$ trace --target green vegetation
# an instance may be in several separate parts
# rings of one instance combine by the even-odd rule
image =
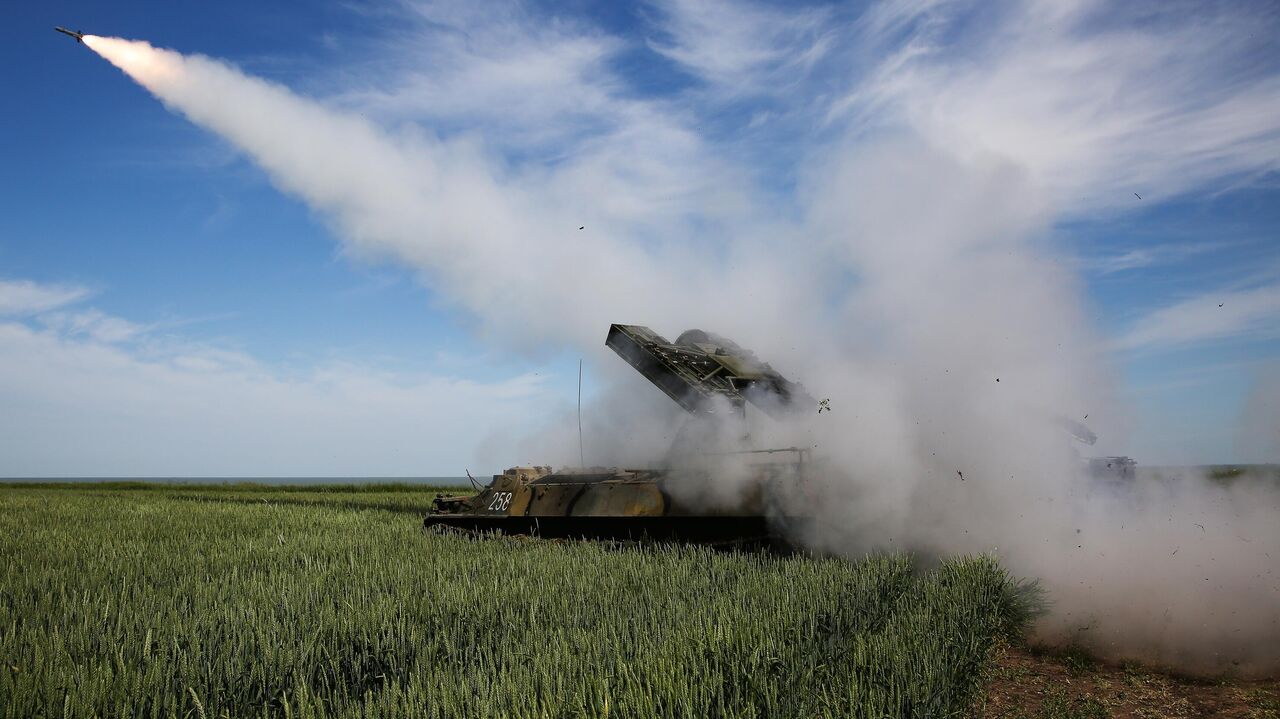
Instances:
[[[1268,464],[1259,464],[1257,465],[1217,465],[1205,467],[1205,474],[1210,480],[1229,485],[1238,480],[1271,481],[1280,481],[1280,465]]]
[[[1071,696],[1060,688],[1049,692],[1044,699],[1038,711],[1030,716],[1024,713],[1017,715],[1017,719],[1029,718],[1040,719],[1108,719],[1112,715],[1101,702],[1091,697]]]
[[[163,490],[117,491],[88,486],[78,489],[2,489],[0,504],[0,717],[377,716],[470,717],[940,717],[965,715],[994,641],[1024,624],[1034,597],[987,557],[956,559],[919,573],[906,556],[876,556],[859,561],[719,552],[697,547],[622,548],[599,544],[499,538],[473,539],[423,533],[416,515],[383,510],[427,507],[434,490],[351,492],[173,487]]]
[[[1280,694],[1259,689],[1249,691],[1247,700],[1253,705],[1254,709],[1252,716],[1255,719],[1280,719]]]
[[[1068,645],[1068,646],[1052,649],[1051,652],[1066,669],[1072,677],[1081,677],[1097,669],[1097,661],[1093,654],[1085,647],[1078,645]]]
[[[221,497],[238,494],[251,494],[259,496],[354,494],[409,493],[431,496],[438,492],[453,493],[475,491],[466,485],[445,487],[406,482],[379,482],[356,484],[314,484],[306,485],[266,484],[249,481],[230,481],[218,483],[172,482],[136,480],[103,480],[90,482],[48,481],[0,481],[0,491],[10,489],[61,489],[79,491],[122,491],[170,493],[188,491]]]

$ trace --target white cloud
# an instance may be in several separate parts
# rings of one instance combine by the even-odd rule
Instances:
[[[478,433],[523,430],[548,403],[544,381],[530,374],[483,382],[420,373],[390,372],[355,364],[328,364],[298,372],[280,372],[249,356],[191,343],[120,345],[100,332],[82,331],[70,322],[59,330],[38,331],[23,322],[0,323],[0,476],[459,476],[467,466],[480,475],[529,458],[497,454],[482,459],[471,453]]]
[[[1112,254],[1103,254],[1082,258],[1077,261],[1077,266],[1087,271],[1105,275],[1163,265],[1173,264],[1224,248],[1225,243],[1211,242],[1181,243],[1153,244]]]
[[[136,337],[145,331],[145,327],[120,318],[106,314],[96,309],[73,312],[52,312],[40,315],[40,322],[62,334],[71,335],[84,335],[98,341],[112,343],[125,341]]]
[[[374,62],[379,72],[352,80],[353,87],[337,97],[340,103],[396,121],[407,118],[423,122],[438,133],[484,134],[487,141],[522,154],[559,151],[558,144],[586,135],[604,134],[628,122],[627,112],[644,103],[622,96],[626,89],[609,70],[609,64],[625,44],[582,24],[569,21],[548,23],[516,5],[496,4],[480,8],[461,3],[410,3],[402,24],[410,32],[390,39]]]
[[[743,170],[730,158],[716,152],[700,132],[700,118],[676,100],[643,96],[618,72],[617,65],[637,44],[568,17],[546,18],[515,2],[479,7],[460,2],[408,2],[403,34],[392,38],[371,63],[377,70],[357,79],[343,78],[347,88],[335,96],[336,103],[364,117],[374,117],[387,124],[414,122],[414,133],[454,155],[455,162],[473,165],[505,190],[515,186],[546,214],[564,211],[563,219],[555,219],[555,229],[588,225],[613,233],[642,231],[653,237],[670,236],[692,218],[702,221],[744,211]]]
[[[81,287],[53,284],[41,284],[26,280],[0,280],[0,316],[20,316],[37,314],[78,302],[90,295],[89,291]]]
[[[1112,3],[1081,0],[1062,3],[1019,3],[983,10],[977,22],[968,3],[895,3],[890,22],[868,24],[886,37],[868,39],[894,50],[872,73],[854,80],[853,91],[833,105],[833,114],[867,126],[905,122],[940,145],[967,157],[990,152],[1025,167],[1061,208],[1073,212],[1121,208],[1137,201],[1135,191],[1148,202],[1177,195],[1222,179],[1280,169],[1280,81],[1267,47],[1276,27],[1276,16],[1238,6],[1119,7]]]
[[[83,287],[61,284],[44,284],[26,280],[0,280],[0,317],[32,318],[60,334],[86,336],[101,342],[122,342],[133,338],[145,331],[144,327],[108,314],[94,308],[74,310],[68,308],[90,297],[91,292]]]
[[[828,52],[833,38],[829,30],[833,13],[823,8],[772,7],[755,3],[718,0],[660,0],[654,3],[659,12],[659,28],[665,37],[649,41],[650,47],[729,95],[760,93],[773,94],[799,82],[801,75]]]
[[[1269,338],[1280,336],[1280,285],[1270,285],[1249,289],[1208,292],[1153,311],[1136,321],[1130,331],[1118,340],[1118,348],[1132,350],[1156,350],[1230,338]]]
[[[170,331],[165,332],[90,308],[70,307],[90,294],[82,288],[7,279],[0,286],[0,334],[0,476],[458,476],[467,465],[481,474],[502,469],[496,464],[528,460],[493,451],[483,460],[472,453],[478,433],[518,429],[537,416],[534,408],[548,403],[543,379],[527,374],[486,382],[418,372],[391,372],[367,365],[334,362],[286,372],[245,353],[187,339]]]

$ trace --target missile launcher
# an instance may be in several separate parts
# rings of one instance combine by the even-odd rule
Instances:
[[[424,522],[426,528],[533,535],[545,537],[653,541],[674,541],[729,545],[785,544],[784,529],[798,520],[788,516],[779,498],[801,486],[811,463],[807,449],[790,447],[732,452],[735,471],[744,474],[733,502],[696,501],[688,483],[707,481],[719,462],[697,463],[702,470],[598,468],[576,468],[554,471],[547,466],[515,467],[495,476],[474,495],[438,496]],[[750,404],[777,418],[818,406],[800,385],[791,382],[747,350],[726,339],[700,330],[689,330],[671,342],[644,326],[613,324],[609,330],[605,344],[697,420],[715,422],[724,414],[742,414]]]

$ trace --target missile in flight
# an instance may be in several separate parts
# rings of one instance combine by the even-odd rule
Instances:
[[[84,32],[72,31],[60,26],[54,28],[56,31],[75,38],[79,43],[83,43]]]

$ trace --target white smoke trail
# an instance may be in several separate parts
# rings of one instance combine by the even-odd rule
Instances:
[[[804,220],[726,245],[707,246],[686,231],[683,217],[638,221],[556,169],[520,170],[495,159],[476,140],[443,140],[418,131],[387,132],[356,115],[336,111],[218,61],[115,38],[86,37],[86,43],[170,107],[242,149],[284,190],[326,215],[352,250],[405,262],[478,320],[494,340],[515,349],[570,345],[596,353],[608,322],[641,322],[670,333],[698,324],[734,337],[832,402],[833,411],[793,426],[756,428],[760,438],[813,446],[832,463],[811,541],[842,552],[897,546],[950,552],[997,551],[1016,572],[1043,578],[1057,603],[1043,630],[1115,651],[1213,669],[1238,661],[1260,672],[1277,666],[1280,604],[1264,555],[1280,556],[1274,492],[1240,497],[1185,480],[1190,489],[1126,499],[1100,495],[1081,477],[1060,417],[1095,417],[1103,431],[1121,425],[1098,344],[1082,312],[1073,274],[1036,243],[1054,220],[1047,193],[1013,163],[993,156],[957,157],[910,133],[836,147],[802,178]],[[633,463],[664,452],[672,431],[666,405],[626,418],[618,406],[636,407],[631,399],[608,407],[616,436],[589,443],[595,461]],[[625,387],[652,392],[618,362],[601,366]],[[600,186],[627,188],[627,178],[610,176]],[[557,459],[574,460],[577,446],[564,445]],[[585,211],[592,232],[579,232]]]
[[[507,341],[599,343],[600,328],[622,316],[681,322],[691,307],[716,308],[719,287],[740,283],[765,268],[750,267],[751,274],[703,270],[690,277],[680,268],[715,266],[698,260],[696,249],[672,243],[645,250],[653,238],[634,227],[608,232],[617,221],[584,204],[578,187],[542,172],[522,175],[495,160],[473,141],[442,142],[424,132],[386,133],[358,116],[336,112],[218,61],[198,55],[188,57],[141,42],[86,36],[86,44],[130,75],[172,109],[232,142],[259,163],[282,190],[298,196],[331,219],[352,250],[369,255],[394,258],[420,270],[437,286]],[[677,293],[654,292],[654,288],[678,283],[685,288]],[[586,213],[593,232],[577,232]],[[761,297],[763,307],[782,297]],[[783,286],[781,280],[761,287]]]

